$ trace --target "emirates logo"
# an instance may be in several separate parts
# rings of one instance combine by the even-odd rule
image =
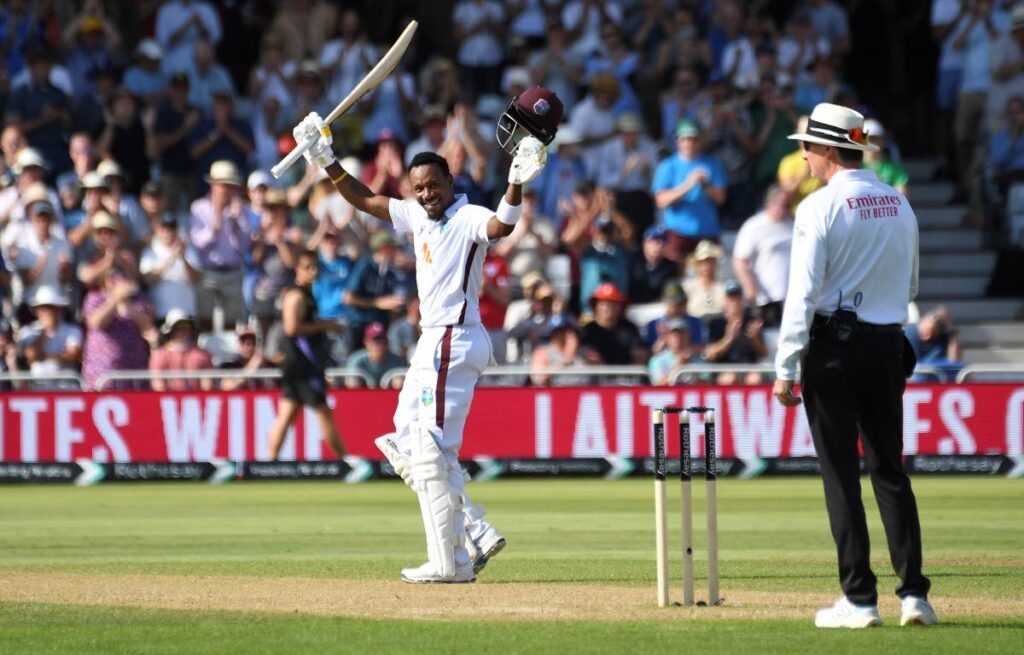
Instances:
[[[537,100],[533,105],[533,111],[538,115],[542,116],[548,113],[550,106],[547,100],[542,98]]]

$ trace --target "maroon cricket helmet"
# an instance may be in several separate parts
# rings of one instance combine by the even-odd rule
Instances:
[[[514,97],[499,118],[496,128],[496,136],[499,146],[509,154],[513,154],[521,139],[531,134],[545,145],[550,144],[554,138],[564,113],[563,104],[554,92],[544,87],[535,86]]]

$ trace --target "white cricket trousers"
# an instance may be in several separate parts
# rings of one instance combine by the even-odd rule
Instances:
[[[463,432],[477,381],[493,358],[491,344],[484,327],[477,325],[425,328],[419,339],[402,389],[394,416],[397,447],[405,453],[411,452],[415,428],[422,426],[434,439],[447,460],[450,486],[460,496],[468,509],[472,504],[464,490],[465,481],[458,456],[463,440]],[[490,526],[483,519],[464,525],[462,512],[457,512],[455,528],[457,534],[464,528],[471,539],[477,540]],[[456,560],[463,564],[468,557],[463,546],[456,553]]]

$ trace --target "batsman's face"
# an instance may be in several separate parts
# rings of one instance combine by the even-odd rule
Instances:
[[[442,218],[447,207],[451,205],[454,199],[453,186],[453,179],[449,176],[445,176],[437,165],[420,165],[410,170],[409,177],[415,197],[431,219],[438,220]]]

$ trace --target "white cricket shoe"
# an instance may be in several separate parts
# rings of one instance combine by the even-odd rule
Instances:
[[[856,605],[852,603],[844,596],[837,601],[834,605],[817,611],[815,619],[815,626],[821,628],[864,628],[878,626],[882,623],[876,605]]]
[[[472,542],[476,555],[473,564],[473,571],[478,574],[485,568],[489,561],[503,550],[507,543],[504,537],[492,526],[488,526],[488,528],[480,538]]]
[[[416,584],[458,584],[475,582],[476,578],[472,565],[467,564],[457,568],[453,576],[446,578],[440,576],[432,563],[429,561],[416,568],[401,569],[401,578],[404,582]]]
[[[901,603],[901,626],[914,625],[920,625],[925,626],[934,625],[939,622],[936,612],[929,602],[924,598],[913,596],[906,596]]]

